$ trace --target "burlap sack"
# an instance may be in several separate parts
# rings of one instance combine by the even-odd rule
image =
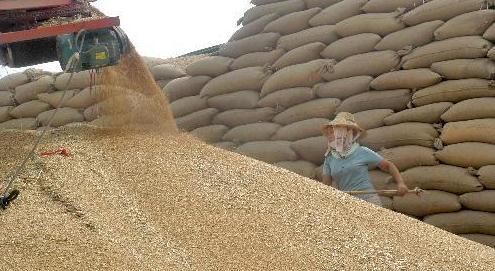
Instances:
[[[315,42],[319,42],[323,43],[327,45],[339,39],[339,37],[335,31],[335,26],[331,25],[323,25],[321,26],[313,27],[299,32],[281,37],[277,43],[277,48],[282,48],[288,51],[303,46],[303,45]]]
[[[408,122],[417,122],[430,123],[432,124],[441,122],[441,115],[449,109],[453,104],[448,102],[443,102],[439,103],[436,103],[405,110],[396,113],[384,119],[385,125],[391,125]]]
[[[343,38],[332,43],[321,52],[321,56],[328,59],[334,59],[338,61],[342,61],[341,60],[351,56],[370,52],[374,51],[375,47],[381,39],[379,35],[371,33],[364,33],[356,35]]]
[[[50,125],[50,127],[58,127],[66,125],[71,123],[78,122],[83,122],[85,119],[83,115],[79,110],[65,107],[66,108],[59,108],[57,112]],[[43,112],[37,116],[38,122],[43,126],[48,126],[48,123],[53,114],[56,109],[51,109],[53,110]]]
[[[18,119],[23,118],[35,118],[41,113],[49,110],[52,108],[49,104],[39,100],[34,100],[22,104],[14,108],[10,113],[11,116]]]
[[[466,143],[460,143],[446,146],[443,150],[438,151],[435,155],[441,162],[446,164],[463,167],[469,167],[478,168],[489,165],[495,165],[495,145],[485,143],[471,142]]]
[[[104,99],[105,97],[105,93],[111,93],[113,88],[108,86],[99,85],[92,87],[88,87],[79,92],[72,97],[64,103],[64,107],[79,108],[86,108]]]
[[[460,236],[475,242],[483,244],[487,246],[495,248],[495,235],[475,234],[460,234]]]
[[[193,77],[186,77],[175,79],[171,81],[165,86],[164,90],[169,101],[169,102],[173,102],[179,99],[190,96],[194,96],[199,95],[201,90],[212,78],[208,76],[195,76]]]
[[[15,104],[14,96],[12,92],[8,91],[0,91],[0,106],[14,106]]]
[[[424,0],[392,0],[394,1],[386,0],[371,0],[362,7],[363,11],[367,13],[381,13],[394,12],[399,8],[403,8],[407,10],[411,10],[423,4]]]
[[[17,130],[35,130],[39,125],[38,121],[34,118],[24,118],[20,119],[14,119],[6,121],[2,123],[0,123],[0,130],[10,129]]]
[[[391,210],[393,210],[393,200],[391,198],[383,196],[379,196],[380,201],[381,203],[381,207],[384,208]]]
[[[275,165],[275,166],[283,168],[300,175],[309,178],[314,178],[315,176],[315,172],[316,166],[313,164],[309,162],[305,161],[284,161],[273,164]]]
[[[201,127],[194,130],[189,133],[194,136],[207,143],[216,143],[222,141],[222,139],[225,134],[229,129],[227,126],[221,125],[211,125],[209,126]]]
[[[270,72],[261,67],[249,67],[242,69],[236,70],[219,76],[209,81],[201,90],[200,94],[201,98],[207,96],[210,97],[230,93],[242,90],[260,90],[262,87],[267,77],[270,76]]]
[[[251,0],[251,4],[258,6],[263,5],[271,4],[273,3],[285,1],[283,0]]]
[[[483,38],[493,42],[495,42],[495,26],[493,23],[485,32],[483,35]]]
[[[428,87],[436,84],[442,81],[442,77],[438,73],[433,72],[429,69],[413,69],[411,70],[403,70],[386,73],[379,76],[370,83],[370,87],[376,90],[385,90],[402,89],[400,88],[409,89],[418,89]]]
[[[381,40],[375,47],[376,50],[391,50],[398,51],[405,48],[409,46],[415,48],[425,45],[431,42],[434,38],[433,32],[444,23],[441,21],[436,21],[428,22],[420,24],[416,26],[410,27],[404,29],[388,35]]]
[[[222,112],[216,115],[212,122],[214,124],[222,124],[231,127],[233,127],[252,123],[261,122],[269,122],[272,120],[276,113],[275,109],[271,108],[260,108],[256,109],[235,109]]]
[[[414,93],[413,98],[413,103],[417,106],[440,102],[459,102],[465,100],[474,98],[495,96],[494,88],[489,80],[479,79],[463,79],[461,80],[453,80],[445,81],[433,86],[422,89]]]
[[[229,41],[233,41],[238,40],[252,36],[261,33],[264,29],[266,25],[280,17],[278,14],[274,13],[270,14],[268,14],[263,16],[244,26],[239,29],[233,34],[229,40]]]
[[[237,144],[236,144],[232,142],[221,142],[213,144],[213,146],[229,151],[233,151],[238,147]]]
[[[326,8],[337,3],[343,1],[341,0],[304,0],[304,1],[306,4],[307,8],[313,8],[315,7]]]
[[[492,60],[495,60],[495,47],[494,47],[488,51],[487,56],[489,58]]]
[[[401,65],[405,69],[429,68],[433,63],[443,61],[457,59],[462,59],[481,58],[485,57],[494,44],[477,36],[469,36],[467,37],[460,37],[434,42],[415,49],[409,54],[403,57]]]
[[[169,83],[174,80],[177,80],[175,79],[171,79],[167,80],[159,80],[154,82],[162,89],[162,93],[163,92],[163,88]],[[181,78],[176,78],[179,79]]]
[[[49,104],[50,105],[55,108],[60,105],[60,107],[66,107],[69,100],[79,93],[79,90],[75,89],[77,90],[57,91],[50,93],[44,93],[38,94],[38,98],[39,100]]]
[[[236,70],[249,67],[257,67],[270,66],[287,52],[283,49],[278,49],[268,52],[257,52],[244,55],[234,60],[230,66],[230,70]]]
[[[195,76],[205,76],[216,77],[225,73],[229,72],[229,67],[233,61],[233,59],[228,57],[218,56],[213,56],[206,58],[204,58],[191,64],[187,66],[186,71],[188,75]]]
[[[391,178],[390,174],[387,173],[380,170],[370,170],[369,173],[369,179],[375,190],[385,190],[396,189],[396,185],[395,184]],[[384,196],[389,197],[393,196],[390,193],[386,193],[382,195]]]
[[[245,12],[243,17],[242,24],[245,25],[265,15],[275,13],[279,14],[281,16],[295,12],[304,10],[306,8],[305,3],[301,0],[290,0],[286,1],[277,2],[260,6],[256,6],[251,8]]]
[[[477,211],[463,210],[458,212],[452,213],[435,214],[424,218],[424,222],[445,230],[455,234],[479,233],[484,234],[495,235],[495,213],[481,212]]]
[[[169,64],[159,64],[161,65],[154,66],[151,70],[151,72],[155,80],[163,80],[174,79],[182,77],[188,75],[183,70],[173,65]]]
[[[370,76],[358,76],[354,77],[346,78],[336,80],[331,82],[318,84],[313,87],[317,96],[323,98],[337,98],[343,100],[355,95],[363,93],[369,91],[370,87],[369,88],[370,83],[374,78]]]
[[[419,146],[411,145],[406,146],[401,146],[393,148],[381,150],[379,154],[386,159],[392,162],[400,171],[404,171],[411,168],[422,166],[434,166],[439,164],[439,162],[434,155],[435,150],[430,148]]]
[[[441,119],[446,122],[451,122],[467,120],[475,119],[490,118],[495,118],[495,113],[493,109],[495,106],[495,98],[491,97],[484,98],[478,98],[466,100],[455,104],[446,112],[441,116]]]
[[[492,60],[485,58],[481,58],[477,59],[461,59],[451,60],[434,63],[431,65],[431,69],[441,75],[443,78],[451,80],[458,79],[480,78],[483,79],[495,79],[495,64]]]
[[[366,130],[371,129],[378,128],[384,126],[384,119],[389,116],[393,114],[394,111],[389,109],[373,109],[375,110],[370,110],[359,112],[354,114],[356,121],[362,129]]]
[[[313,119],[309,119],[293,123],[286,126],[282,127],[272,136],[272,140],[278,140],[295,141],[307,138],[319,136],[322,134],[320,129],[322,125],[328,123],[329,120],[324,118],[315,118]]]
[[[313,89],[305,87],[298,87],[282,90],[276,91],[271,93],[259,100],[258,106],[263,107],[271,107],[281,111],[281,110],[315,99],[315,95]]]
[[[274,163],[284,161],[296,161],[298,157],[296,153],[290,147],[291,143],[287,141],[259,141],[253,142],[246,143],[242,145],[235,150],[236,152],[258,160],[273,164]]]
[[[288,14],[277,19],[271,22],[264,27],[264,32],[270,32],[279,33],[283,35],[286,35],[294,33],[310,28],[309,21],[313,16],[321,11],[321,8],[312,8],[305,10],[296,12]]]
[[[444,144],[453,144],[465,142],[479,142],[495,144],[495,119],[494,118],[490,119],[478,119],[465,121],[453,122],[449,122],[444,126],[442,131],[441,138]]]
[[[334,25],[346,19],[351,17],[362,13],[361,9],[368,0],[345,0],[328,7],[323,10],[317,15],[310,19],[309,23],[313,26],[330,25]]]
[[[157,65],[164,64],[168,61],[167,60],[160,58],[144,56],[141,56],[142,59],[145,63],[149,70],[151,70],[151,68]]]
[[[261,89],[261,96],[265,96],[275,91],[285,89],[297,87],[311,87],[317,83],[323,81],[323,76],[325,76],[334,64],[335,62],[331,60],[318,59],[307,63],[294,65],[292,66],[286,67],[278,71],[268,78]]]
[[[324,155],[327,149],[328,142],[326,137],[322,136],[314,137],[299,140],[292,143],[291,146],[302,159],[313,163],[319,165],[323,164],[324,159]]]
[[[411,94],[409,90],[405,89],[399,89],[401,90],[377,91],[367,92],[353,96],[343,101],[339,107],[337,108],[337,112],[347,112],[354,113],[368,110],[377,109],[391,109],[395,111],[400,111],[406,109],[409,102],[411,98]]]
[[[82,72],[74,73],[72,76],[72,78],[69,83],[69,81],[71,74],[69,73],[63,73],[59,75],[58,75],[54,81],[54,85],[57,90],[76,89],[83,89],[90,86],[90,75],[89,71],[80,71]]]
[[[267,52],[275,49],[277,42],[281,36],[280,34],[276,33],[263,33],[248,37],[238,40],[229,42],[225,44],[221,47],[219,51],[219,55],[227,57],[236,58],[249,53],[258,52]],[[209,75],[208,73],[203,75]]]
[[[462,208],[459,202],[459,196],[457,195],[446,192],[434,190],[424,190],[420,195],[412,194],[407,194],[404,196],[393,196],[393,210],[417,217],[423,217],[429,215],[440,213],[446,213],[459,211]]]
[[[13,73],[0,78],[0,91],[12,91],[17,87],[21,85],[25,84],[29,82],[29,78],[28,77],[25,73],[21,72],[17,73]]]
[[[487,190],[483,191],[470,193],[467,193],[460,196],[460,201],[462,205],[466,208],[471,210],[491,212],[495,213],[495,190]]]
[[[208,107],[216,108],[222,111],[233,109],[249,109],[256,108],[258,104],[259,98],[259,94],[257,91],[246,90],[240,91],[232,93],[220,95],[213,97],[208,99]]]
[[[320,58],[320,52],[325,49],[326,45],[320,42],[315,42],[317,43],[312,43],[299,47],[288,52],[278,59],[272,66],[277,70],[293,65],[300,64],[312,61]]]
[[[473,11],[479,10],[486,6],[486,0],[433,0],[418,7],[403,15],[402,19],[407,25],[411,26],[430,21],[439,20],[446,21],[456,16]]]
[[[180,99],[175,101],[170,104],[171,109],[175,118],[183,117],[183,116],[208,108],[208,106],[207,99],[199,96],[191,96],[189,97],[182,98]]]
[[[388,51],[371,52],[352,56],[345,59],[337,63],[332,71],[322,75],[328,81],[356,76],[367,75],[376,77],[380,75],[397,69],[400,62],[400,57],[396,52],[388,50]]]
[[[482,167],[478,170],[479,181],[483,184],[483,186],[487,189],[495,189],[495,165],[490,165]]]
[[[242,143],[256,141],[268,141],[276,132],[281,126],[277,124],[273,123],[265,122],[267,123],[255,123],[238,126],[232,129],[226,133],[223,137],[223,141],[230,141],[236,143]]]
[[[207,126],[212,124],[212,119],[218,114],[218,110],[213,108],[210,108],[195,112],[188,115],[175,119],[178,128],[188,132],[196,129],[202,127]]]
[[[492,24],[495,20],[495,10],[479,10],[459,15],[451,19],[435,31],[434,35],[436,40],[442,40],[455,37],[470,36],[481,36]]]
[[[15,106],[3,106],[1,107],[0,108],[0,123],[2,123],[11,119],[12,119],[12,115],[11,117],[10,113],[14,107]]]
[[[467,169],[446,165],[438,165],[434,166],[425,166],[412,168],[407,170],[401,174],[408,187],[418,187],[424,189],[435,190],[439,190],[457,194],[462,194],[472,192],[477,192],[483,190],[483,187],[476,177],[470,174]]]
[[[280,113],[273,118],[273,121],[280,124],[285,125],[308,119],[315,118],[331,118],[335,113],[336,108],[340,105],[340,100],[332,98],[322,98],[318,99],[294,106]]]
[[[368,130],[359,140],[361,144],[377,151],[382,149],[408,145],[417,145],[427,147],[434,147],[434,140],[438,137],[438,133],[434,127],[430,124],[422,123],[403,123],[395,125],[382,127]]]
[[[377,34],[383,37],[387,35],[398,31],[406,27],[404,23],[398,18],[401,14],[401,10],[389,13],[378,13],[362,14],[351,17],[344,20],[336,24],[336,31],[341,37],[346,37],[363,33],[372,33]]]
[[[49,93],[54,91],[54,85],[53,87],[54,79],[52,76],[44,76],[39,79],[33,82],[28,83],[23,85],[21,85],[15,88],[15,100],[20,104],[33,100],[37,100],[37,95],[41,93]],[[71,89],[73,88],[68,88]]]

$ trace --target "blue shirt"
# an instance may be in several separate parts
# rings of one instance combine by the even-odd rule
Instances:
[[[379,154],[363,146],[359,146],[356,150],[347,157],[343,159],[334,157],[330,152],[325,158],[325,161],[323,167],[323,175],[330,176],[332,177],[332,182],[337,183],[337,189],[343,191],[361,191],[372,190],[373,186],[369,180],[368,167],[370,165],[377,166],[383,159]]]

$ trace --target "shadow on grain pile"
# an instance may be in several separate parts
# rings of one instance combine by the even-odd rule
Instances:
[[[17,270],[95,269],[123,270],[402,270],[493,270],[495,250],[450,234],[402,215],[361,202],[306,178],[252,159],[208,146],[187,135],[156,132],[134,133],[75,125],[58,130],[52,130],[41,150],[49,150],[63,146],[73,154],[68,158],[58,156],[39,158],[28,168],[18,186],[23,193],[11,208],[1,214],[0,261]],[[4,174],[26,151],[15,147],[30,144],[34,134],[23,132],[1,132],[0,150],[6,159],[0,167]]]

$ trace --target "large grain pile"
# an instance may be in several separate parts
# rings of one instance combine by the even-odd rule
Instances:
[[[16,186],[21,189],[21,197],[6,211],[1,213],[0,258],[3,267],[13,270],[295,270],[445,270],[493,270],[495,251],[405,216],[357,200],[311,180],[255,160],[208,146],[188,136],[152,133],[134,134],[75,126],[52,131],[40,150],[50,150],[63,146],[71,152],[71,157],[56,156],[45,158],[37,157],[34,163],[22,174],[23,178]],[[2,172],[6,172],[21,159],[26,150],[18,147],[29,145],[35,134],[31,132],[0,132],[0,152],[4,162],[0,165]]]

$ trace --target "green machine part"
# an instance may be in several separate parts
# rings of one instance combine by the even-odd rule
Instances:
[[[85,31],[57,36],[56,43],[57,53],[62,70],[69,72],[78,72],[86,70],[96,69],[108,66],[118,65],[121,55],[128,53],[129,46],[127,38],[124,32],[117,27],[89,31]],[[79,60],[75,66],[67,67],[75,53],[79,53]]]

